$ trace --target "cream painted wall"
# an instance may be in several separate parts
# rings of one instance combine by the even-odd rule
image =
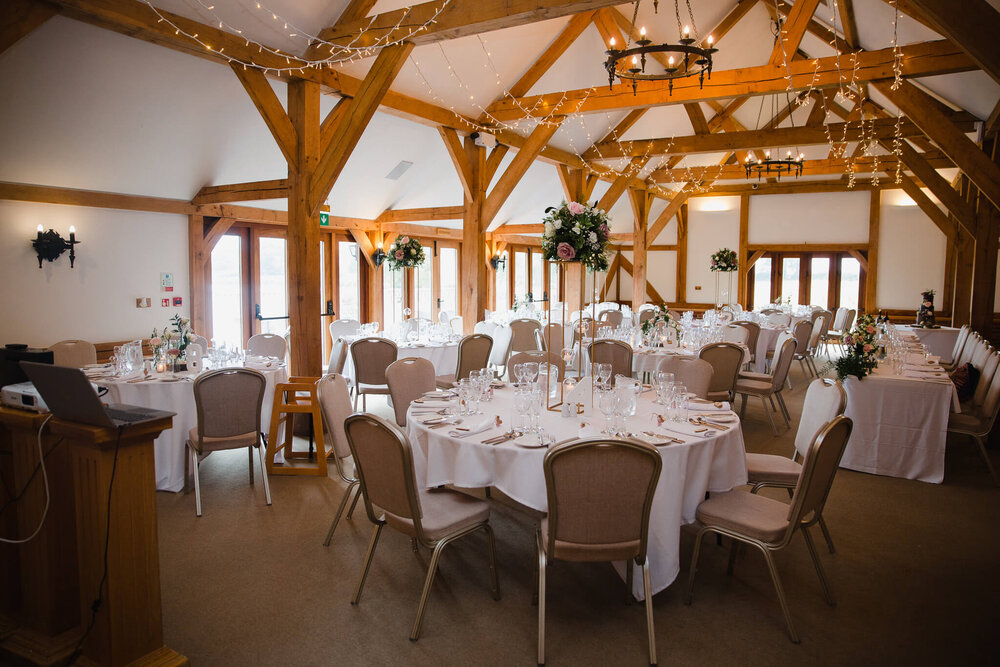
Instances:
[[[916,206],[881,205],[881,207],[881,222],[879,240],[877,303],[878,308],[917,310],[920,302],[920,292],[933,288],[939,295],[934,302],[939,309],[943,303],[944,267],[946,237]]]
[[[162,328],[176,312],[188,317],[189,307],[187,240],[187,220],[184,216],[29,203],[0,201],[0,284],[4,284],[3,317],[0,321],[0,344],[15,343],[46,346],[63,339],[77,338],[98,342],[148,337],[153,327]],[[75,225],[78,241],[75,268],[70,269],[68,253],[39,269],[31,243],[39,223],[68,237],[69,225]],[[160,291],[160,272],[174,272],[174,291],[168,294]],[[160,307],[161,297],[182,297],[183,307]],[[135,298],[148,296],[153,304],[148,309],[136,309]]]
[[[677,255],[676,251],[649,251],[647,255],[647,280],[666,302],[676,301],[676,277]],[[622,301],[631,301],[632,295],[632,280],[630,275],[623,271],[621,277],[620,295]],[[627,251],[621,254],[631,262],[633,258],[633,252]]]
[[[855,192],[804,194],[758,195],[750,196],[749,233],[749,244],[844,243],[866,243],[868,238],[869,208],[869,192]]]
[[[726,247],[735,250],[739,247],[739,197],[713,197],[689,199],[687,278],[685,301],[695,303],[710,303],[715,301],[715,274],[710,271],[710,256],[719,249]]]

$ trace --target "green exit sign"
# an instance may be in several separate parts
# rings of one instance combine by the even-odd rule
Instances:
[[[320,212],[320,226],[327,227],[329,226],[329,214]]]

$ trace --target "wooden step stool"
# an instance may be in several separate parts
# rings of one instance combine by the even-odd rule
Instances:
[[[285,383],[278,383],[275,388],[266,459],[267,471],[269,475],[306,475],[327,476],[327,453],[325,448],[323,423],[318,396],[318,377],[292,377]],[[295,452],[292,448],[294,433],[294,418],[295,414],[307,414],[311,416],[316,448],[315,463],[311,465],[292,465],[293,461],[312,458],[311,452]],[[282,448],[287,465],[275,466],[274,460],[279,448]],[[283,442],[279,445],[279,429],[282,424],[285,428]]]

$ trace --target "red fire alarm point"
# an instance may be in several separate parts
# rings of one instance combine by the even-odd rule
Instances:
[[[176,306],[181,306],[182,304],[182,297],[173,297],[173,305]]]
[[[168,298],[162,298],[161,301],[161,307],[169,307],[170,303],[170,299]]]

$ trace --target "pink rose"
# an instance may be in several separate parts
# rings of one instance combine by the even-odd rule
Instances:
[[[409,243],[410,240],[408,236],[404,236],[400,238],[400,243],[403,244]]]
[[[175,357],[179,356],[180,352],[181,351],[177,348],[171,348],[167,350],[167,354],[170,356]]]
[[[928,301],[924,301],[923,304],[924,307],[930,307],[933,305],[932,302]]]
[[[151,347],[157,347],[162,344],[162,339],[159,337],[154,337],[150,339],[149,343]]]
[[[565,260],[570,260],[575,259],[576,253],[573,247],[564,241],[557,246],[557,254],[560,259]]]
[[[404,251],[400,249],[401,250],[397,250],[394,254],[396,260],[402,260],[404,257]]]
[[[872,351],[873,347],[871,344],[866,344],[862,347],[865,353],[869,353]]]
[[[602,237],[606,238],[610,236],[610,231],[607,225],[603,223],[599,227],[599,232]]]
[[[584,212],[585,206],[578,202],[570,202],[567,206],[569,213],[573,215],[578,215]]]
[[[868,334],[874,334],[876,331],[875,327],[870,325],[869,325],[866,330]]]

